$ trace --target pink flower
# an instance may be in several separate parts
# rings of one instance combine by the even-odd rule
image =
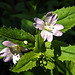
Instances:
[[[1,52],[0,50],[0,56],[5,58],[2,59],[4,60],[2,61],[7,62],[11,60],[12,60],[15,65],[20,58],[20,53],[21,55],[20,51],[20,47],[16,44],[13,43],[9,41],[4,41],[2,44],[8,47],[4,48]]]
[[[57,14],[52,15],[52,12],[48,12],[46,15],[45,22],[42,20],[38,18],[34,18],[34,19],[36,23],[33,23],[34,27],[37,29],[43,30],[41,31],[41,35],[45,42],[46,38],[47,39],[49,43],[50,42],[53,40],[53,35],[58,36],[62,36],[64,34],[60,31],[58,31],[65,28],[60,24],[55,24],[57,20]]]

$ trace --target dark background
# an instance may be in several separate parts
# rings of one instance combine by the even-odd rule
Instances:
[[[45,14],[50,11],[55,11],[53,10],[59,9],[63,7],[75,6],[73,5],[75,5],[74,0],[0,0],[0,26],[6,25],[4,26],[10,27],[8,26],[20,28],[21,24],[21,21],[23,18],[26,19],[33,21],[34,19],[34,17],[39,17],[40,18]]]

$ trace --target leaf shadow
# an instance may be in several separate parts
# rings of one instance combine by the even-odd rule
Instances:
[[[52,41],[51,45],[51,49],[54,49],[54,56],[55,58],[61,56],[61,47],[64,47],[69,46],[65,43],[60,41],[55,40],[53,41]]]

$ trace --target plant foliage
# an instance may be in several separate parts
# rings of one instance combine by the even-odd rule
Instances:
[[[32,50],[26,53],[23,53],[23,55],[16,65],[13,66],[10,70],[14,72],[20,73],[21,72],[28,71],[32,71],[34,67],[35,68],[40,66],[41,67],[45,70],[49,70],[51,73],[53,75],[53,71],[55,71],[55,70],[68,75],[68,73],[70,74],[74,74],[75,64],[75,43],[71,44],[72,43],[65,41],[68,39],[66,38],[65,40],[65,36],[66,34],[66,36],[70,34],[70,35],[75,36],[75,31],[72,30],[72,29],[75,25],[75,8],[74,6],[70,7],[58,9],[55,11],[51,11],[54,13],[52,14],[57,13],[58,17],[58,19],[57,24],[61,24],[65,27],[64,28],[62,31],[64,34],[62,37],[57,39],[57,38],[56,36],[52,42],[50,42],[44,41],[40,35],[40,31],[38,30],[37,29],[35,33],[35,30],[33,26],[33,22],[29,20],[23,19],[22,22],[21,28],[23,29],[12,28],[10,27],[8,28],[4,26],[0,28],[0,52],[5,46],[2,45],[2,42],[5,40],[9,40],[23,47],[28,49],[32,49]],[[28,43],[26,46],[24,43],[25,39]],[[42,19],[45,20],[45,14]],[[60,39],[63,37],[64,41]],[[67,64],[68,66],[69,64],[69,70],[68,68]],[[66,65],[63,64],[65,63]],[[16,7],[17,9],[17,6]]]

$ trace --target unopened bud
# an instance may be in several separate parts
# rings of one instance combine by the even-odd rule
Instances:
[[[27,46],[28,43],[29,42],[25,40],[24,42]]]

